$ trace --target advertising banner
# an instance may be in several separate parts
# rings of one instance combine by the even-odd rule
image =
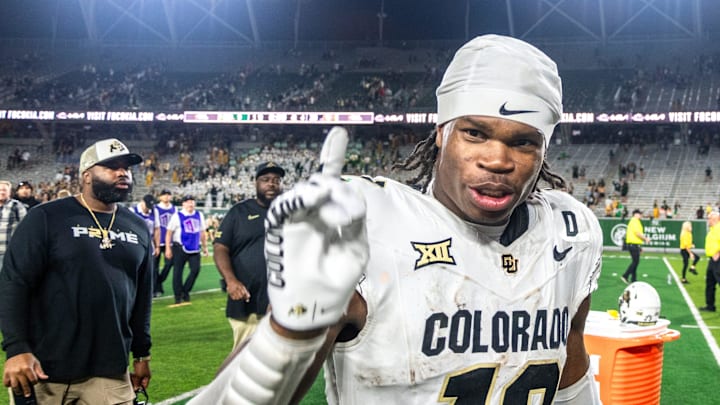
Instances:
[[[644,228],[644,232],[652,241],[648,244],[644,244],[643,247],[656,248],[660,248],[679,249],[680,234],[683,220],[657,219],[644,219],[641,220]],[[604,243],[604,247],[622,247],[626,232],[629,219],[623,220],[616,218],[599,218],[600,224],[603,231]],[[693,230],[693,239],[696,249],[703,249],[707,229],[707,225],[706,221],[700,220],[691,221]]]

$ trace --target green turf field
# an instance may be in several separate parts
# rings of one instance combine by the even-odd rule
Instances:
[[[170,279],[165,282],[166,297],[156,299],[153,308],[152,333],[153,337],[152,364],[153,377],[148,391],[152,404],[184,404],[190,396],[189,392],[208,383],[231,347],[231,332],[224,315],[225,296],[218,288],[219,277],[210,258],[203,258],[203,266],[192,297],[192,305],[172,308],[172,291]],[[669,272],[666,262],[678,272],[682,263],[679,254],[643,254],[638,272],[640,280],[648,282],[657,289],[662,299],[662,316],[672,322],[669,328],[679,330],[682,335],[679,340],[665,344],[662,391],[662,404],[709,404],[717,396],[715,385],[720,375],[717,357],[717,343],[720,339],[720,314],[699,313],[695,308],[704,305],[704,278],[706,262],[701,260],[698,267],[700,276],[688,275],[690,284],[678,286],[679,277],[672,277],[668,285]],[[592,309],[601,311],[616,309],[618,297],[625,286],[619,278],[629,262],[629,255],[624,252],[608,252],[605,256],[598,290],[593,296]],[[303,405],[325,404],[322,379],[318,379],[312,390],[303,401]],[[700,328],[696,316],[701,316],[708,327],[712,344],[707,343],[706,336]],[[8,404],[7,397],[0,395],[0,405]],[[692,299],[694,307],[688,307],[685,296]]]

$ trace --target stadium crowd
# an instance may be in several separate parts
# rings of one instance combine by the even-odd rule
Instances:
[[[296,130],[291,133],[278,129],[254,128],[241,135],[231,130],[221,130],[215,127],[198,127],[180,132],[165,130],[154,136],[152,141],[136,141],[148,145],[143,151],[144,162],[134,170],[137,191],[133,195],[142,195],[145,191],[157,195],[164,188],[169,188],[177,200],[185,195],[193,195],[201,207],[225,208],[254,194],[253,173],[258,163],[265,161],[274,161],[288,169],[285,183],[292,184],[317,168],[318,141],[322,135],[315,129]],[[75,154],[94,133],[82,128],[68,128],[52,141],[52,149],[38,151],[34,157],[20,166],[9,163],[15,154],[14,149],[8,157],[8,172],[21,177],[10,179],[16,183],[20,180],[33,186],[34,195],[42,202],[53,200],[62,189],[74,194],[79,192],[77,165],[69,162],[77,161]],[[364,134],[356,136],[350,148],[347,166],[348,173],[374,175],[388,172],[392,162],[405,153],[408,146],[414,144],[418,136],[412,129],[402,129],[397,132]],[[108,128],[96,128],[101,133]],[[234,147],[242,143],[247,147]]]
[[[154,49],[129,55],[121,51],[107,50],[97,53],[53,53],[39,51],[5,55],[8,61],[0,70],[0,105],[12,108],[53,108],[111,110],[160,110],[173,111],[201,109],[233,110],[324,110],[334,108],[382,111],[408,107],[434,109],[433,91],[454,47],[405,48],[401,47],[374,50],[324,49],[256,50],[229,62],[226,57],[199,57],[194,60],[179,60],[163,49]],[[672,108],[705,109],[717,107],[715,97],[710,106],[698,97],[682,96],[681,92],[718,75],[720,71],[717,54],[699,51],[693,58],[696,63],[683,65],[669,54],[652,59],[630,51],[610,56],[597,51],[576,52],[569,48],[554,50],[570,91],[566,91],[565,106],[578,111],[599,110],[610,111],[616,109],[638,111],[656,108],[664,95],[651,94],[651,88],[665,86],[679,90],[673,93]]]
[[[128,109],[277,111],[282,110],[336,110],[401,111],[406,108],[434,110],[433,90],[451,54],[447,47],[413,48],[404,44],[396,48],[356,50],[327,48],[323,49],[257,50],[228,64],[228,57],[197,57],[182,64],[169,53],[154,49],[123,58],[114,50],[52,54],[40,51],[9,54],[7,63],[0,67],[0,103],[6,108]],[[45,201],[54,198],[61,189],[76,193],[75,174],[78,151],[107,132],[125,141],[142,142],[146,160],[135,175],[142,191],[156,192],[164,185],[172,186],[176,196],[193,193],[201,206],[225,207],[253,193],[246,179],[257,161],[275,159],[290,169],[286,181],[289,185],[314,169],[318,137],[299,127],[223,129],[167,123],[148,127],[124,125],[57,125],[42,131],[33,124],[0,122],[0,138],[10,139],[0,148],[5,154],[7,171],[33,183],[38,200]],[[555,50],[561,69],[567,69],[566,109],[585,107],[612,108],[633,98],[653,83],[684,87],[718,72],[717,55],[698,52],[696,68],[680,66],[668,55],[659,61],[631,53],[609,56],[596,51],[579,52],[570,50]],[[565,175],[572,176],[571,192],[586,204],[608,214],[621,216],[636,177],[645,175],[642,159],[629,163],[618,158],[634,148],[643,157],[649,144],[666,151],[672,145],[693,145],[701,156],[720,144],[720,134],[711,126],[693,126],[687,130],[659,130],[656,126],[627,125],[607,126],[576,126],[567,142],[573,144],[611,143],[611,162],[619,167],[617,175],[583,176],[584,164]],[[419,130],[406,127],[385,129],[357,137],[349,164],[353,173],[371,174],[385,173],[402,146],[411,145]],[[618,90],[598,105],[603,77],[618,85]],[[586,80],[588,71],[572,75],[577,65],[601,73],[596,82]],[[13,144],[12,138],[35,138],[38,142]],[[39,173],[37,161],[50,167],[50,173]],[[42,157],[53,154],[51,163]]]

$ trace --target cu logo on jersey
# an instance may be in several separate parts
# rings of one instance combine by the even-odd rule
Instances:
[[[622,247],[625,240],[626,235],[627,231],[627,225],[623,223],[624,224],[619,224],[614,226],[611,230],[610,236],[614,244],[619,247]]]
[[[509,274],[515,274],[518,270],[518,259],[516,259],[510,254],[503,254],[501,257],[502,266],[505,272]]]
[[[442,263],[455,265],[456,263],[450,252],[450,248],[452,244],[452,238],[441,241],[428,243],[416,242],[411,242],[413,249],[420,253],[420,258],[416,260],[414,269],[416,270],[431,264],[438,263]]]

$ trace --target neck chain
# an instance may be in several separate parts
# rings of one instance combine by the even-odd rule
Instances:
[[[89,212],[94,220],[100,231],[102,235],[102,240],[99,246],[101,250],[111,249],[114,245],[109,237],[109,231],[113,226],[117,209],[116,206],[113,210],[111,219],[109,224],[107,228],[103,228],[94,213],[86,202],[82,194],[80,194],[80,198],[82,202],[85,207]]]

